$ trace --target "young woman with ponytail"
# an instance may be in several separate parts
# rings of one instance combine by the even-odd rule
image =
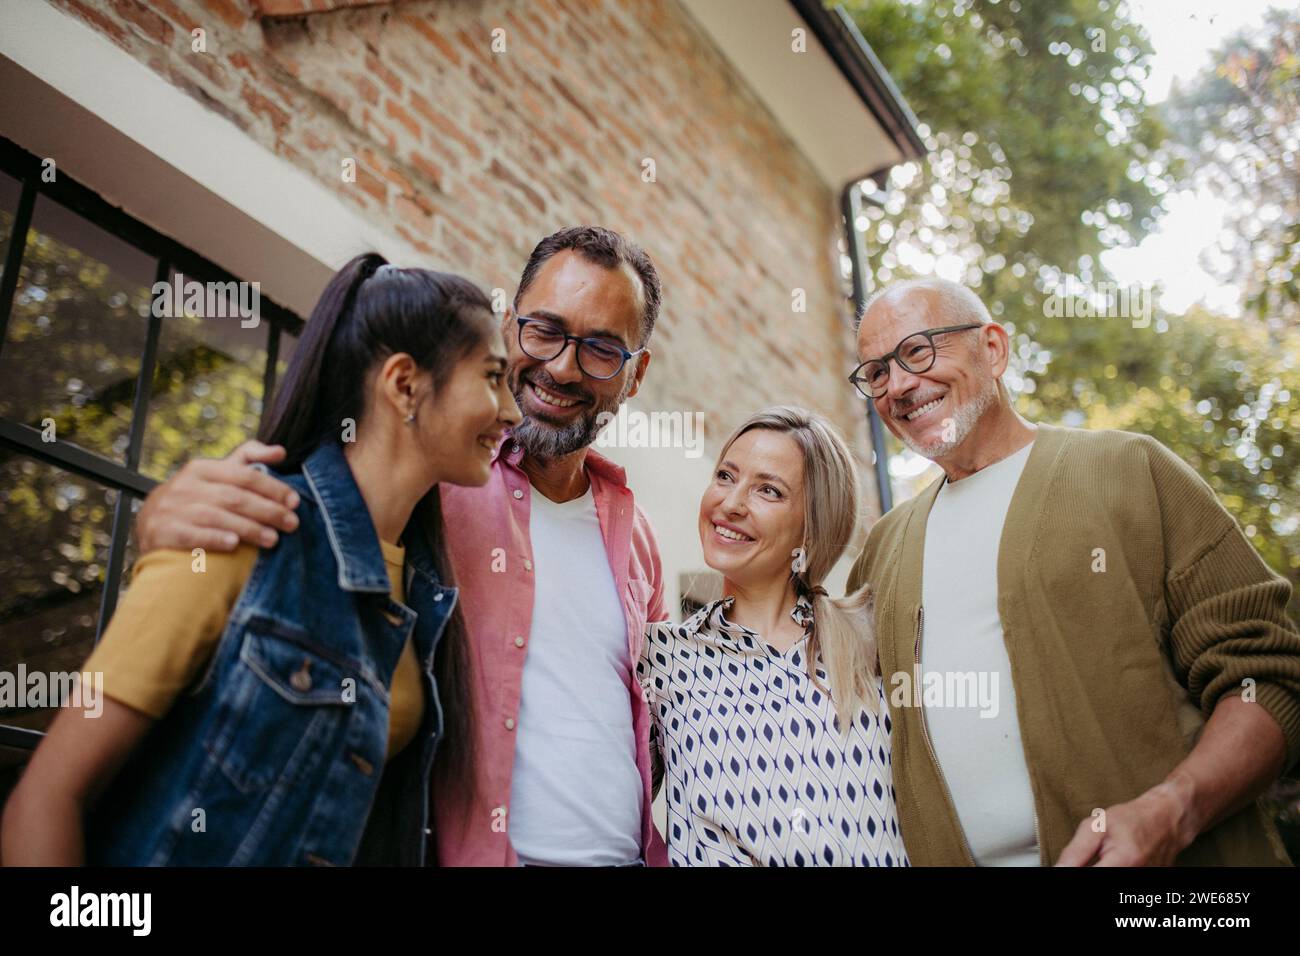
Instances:
[[[858,520],[857,477],[848,445],[824,417],[798,408],[778,405],[753,415],[726,440],[700,506],[699,529],[706,564],[723,575],[723,596],[682,623],[649,624],[638,669],[652,717],[651,743],[662,761],[667,792],[669,857],[672,865],[907,865],[891,785],[889,720],[878,673],[867,591],[833,600],[822,583],[847,547]]]
[[[246,545],[234,553],[155,552],[143,557],[105,635],[82,670],[102,676],[103,710],[97,718],[67,707],[59,713],[12,795],[5,812],[0,847],[5,864],[210,865],[421,864],[425,861],[431,767],[469,780],[464,633],[441,536],[437,484],[483,485],[488,479],[494,446],[520,415],[505,381],[506,351],[487,297],[464,278],[425,270],[394,268],[375,253],[352,259],[329,283],[306,326],[260,437],[287,450],[281,470],[297,497],[298,531],[261,550]]]

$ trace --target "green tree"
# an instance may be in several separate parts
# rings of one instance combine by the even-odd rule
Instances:
[[[1248,305],[1262,320],[1300,325],[1300,39],[1300,11],[1269,10],[1260,29],[1243,31],[1227,40],[1212,56],[1215,64],[1185,89],[1174,89],[1165,111],[1187,161],[1186,186],[1206,186],[1229,203],[1229,225],[1220,240],[1222,254],[1207,262],[1225,279],[1239,283],[1246,292]]]
[[[1022,411],[1031,418],[1092,427],[1122,427],[1154,434],[1196,468],[1218,492],[1273,568],[1300,586],[1300,450],[1294,442],[1299,354],[1295,335],[1268,332],[1250,319],[1234,320],[1195,311],[1185,316],[1156,316],[1149,325],[1112,316],[1066,317],[1112,279],[1098,258],[1104,250],[1136,243],[1155,224],[1161,198],[1188,174],[1178,146],[1143,92],[1151,50],[1143,29],[1128,19],[1125,5],[1104,0],[919,0],[905,5],[888,0],[852,0],[848,8],[923,122],[930,153],[923,161],[896,168],[878,205],[868,205],[860,224],[877,283],[934,272],[972,285],[1013,338],[1013,366],[1006,377]]]
[[[905,4],[884,0],[854,0],[846,5],[923,122],[930,153],[922,163],[907,164],[895,170],[883,208],[869,218],[867,241],[878,280],[935,269],[978,288],[1005,319],[1023,326],[1041,315],[1042,280],[1070,272],[1087,278],[1102,250],[1138,241],[1153,224],[1160,198],[1173,182],[1163,124],[1142,99],[1150,51],[1144,32],[1104,0],[1037,0],[1033,3],[929,0]]]
[[[1274,334],[1258,322],[1226,319],[1196,307],[1183,316],[1170,316],[1163,328],[1133,329],[1129,318],[1076,320],[1072,326],[1068,361],[1051,360],[1034,393],[1021,395],[1018,405],[1029,418],[1148,433],[1179,453],[1211,486],[1271,567],[1300,585],[1300,490],[1296,464],[1300,458],[1300,330]],[[1291,614],[1300,610],[1300,596],[1293,590]]]
[[[1300,435],[1300,337],[1294,321],[1277,321],[1296,301],[1296,29],[1295,16],[1270,15],[1263,38],[1234,38],[1218,55],[1222,66],[1190,92],[1175,96],[1169,115],[1181,138],[1171,138],[1163,116],[1144,99],[1150,44],[1123,4],[1106,0],[849,0],[846,6],[922,121],[929,155],[898,168],[859,221],[876,284],[933,272],[971,285],[1013,337],[1013,361],[1006,380],[1030,419],[1151,433],[1187,461],[1212,485],[1269,565],[1293,583],[1292,615],[1300,617]],[[1246,277],[1255,313],[1236,320],[1195,308],[1180,316],[1157,315],[1149,323],[1085,308],[1112,279],[1099,261],[1102,251],[1135,243],[1152,228],[1164,194],[1199,177],[1232,196],[1238,213],[1226,239],[1235,277]],[[1275,806],[1289,831],[1293,855],[1300,849],[1300,800],[1279,786]]]
[[[0,360],[0,416],[124,465],[152,301],[148,281],[124,275],[70,241],[30,228]],[[11,671],[21,661],[31,669],[62,671],[77,669],[88,654],[98,627],[118,492],[11,448],[0,448],[0,668]],[[140,471],[160,480],[191,456],[222,456],[255,431],[261,411],[267,323],[246,330],[234,319],[203,319],[187,314],[163,318],[142,443]],[[3,710],[0,722],[43,728],[51,712]],[[13,217],[0,210],[0,254]],[[0,786],[7,759],[0,755]]]

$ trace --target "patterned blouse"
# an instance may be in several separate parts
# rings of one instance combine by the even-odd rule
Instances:
[[[767,644],[753,631],[725,619],[735,599],[728,597],[705,606],[683,623],[660,622],[649,624],[637,672],[652,712],[651,746],[664,756],[667,794],[669,858],[673,866],[819,865],[908,866],[898,824],[890,761],[890,721],[881,687],[877,715],[864,708],[857,714],[847,736],[840,736],[832,700],[806,676],[804,654],[813,619],[811,605],[801,596],[790,616],[806,631],[803,638],[783,654]],[[816,674],[824,687],[828,680],[820,666]]]

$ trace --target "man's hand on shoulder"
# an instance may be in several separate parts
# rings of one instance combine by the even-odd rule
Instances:
[[[249,440],[221,460],[201,459],[190,461],[148,495],[137,519],[136,534],[141,554],[160,549],[189,551],[197,547],[216,552],[232,552],[241,540],[256,547],[272,547],[278,541],[278,531],[293,532],[299,525],[294,509],[298,506],[298,494],[287,484],[251,466],[258,463],[272,465],[284,460],[284,448]]]

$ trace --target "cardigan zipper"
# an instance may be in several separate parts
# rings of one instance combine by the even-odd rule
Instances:
[[[1037,789],[1034,785],[1033,775],[1031,770],[1029,777],[1031,788],[1031,800],[1033,808],[1033,829],[1036,848],[1039,858],[1039,866],[1047,866],[1045,850],[1041,840],[1039,825],[1038,804],[1038,796]],[[1028,759],[1026,755],[1026,768],[1028,771]],[[1008,659],[1010,655],[1010,647],[1008,643]],[[1006,636],[1006,632],[1004,627],[1004,643]]]
[[[920,712],[922,736],[933,765],[936,769],[944,792],[953,813],[954,820],[962,839],[962,845],[968,860],[972,865],[976,865],[973,854],[966,835],[955,810],[955,803],[930,738],[922,694],[914,703]],[[914,646],[915,676],[919,682],[921,676],[921,644],[923,631],[924,607],[918,607],[916,637]],[[914,686],[914,693],[918,690]]]
[[[1045,866],[1044,853],[1039,832],[1039,827],[1036,803],[1034,809],[1034,835],[1040,862],[1040,866]]]

